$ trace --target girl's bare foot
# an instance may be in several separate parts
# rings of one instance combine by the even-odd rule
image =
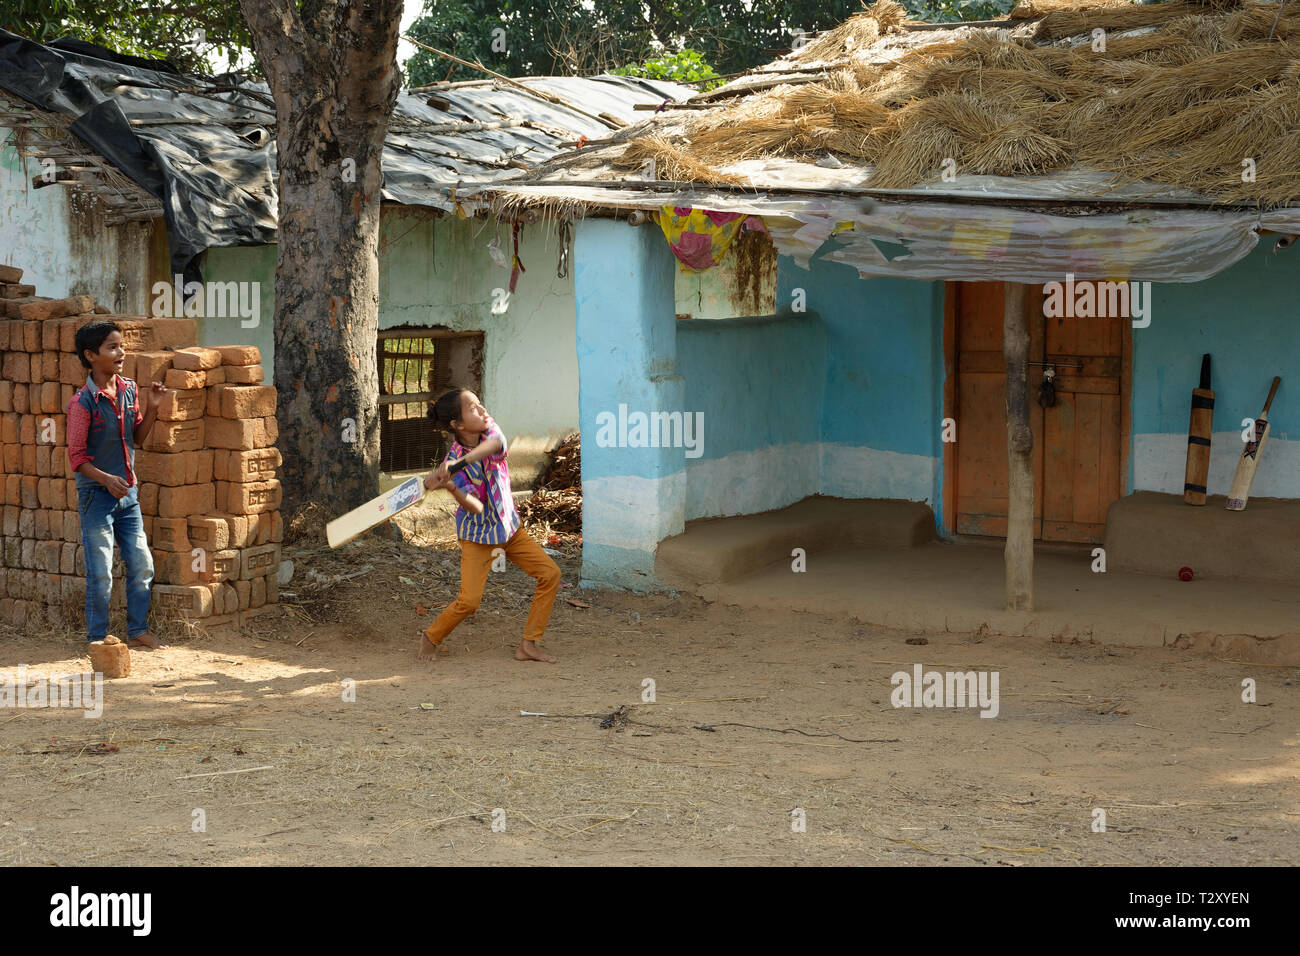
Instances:
[[[545,653],[537,642],[524,639],[515,651],[515,659],[521,661],[533,661],[549,663],[555,663],[558,659]]]
[[[419,648],[417,652],[417,656],[419,660],[432,662],[437,660],[438,646],[431,643],[424,632],[421,632],[419,636]]]
[[[158,650],[169,646],[168,644],[160,642],[149,634],[145,633],[135,638],[131,639],[127,642],[128,646],[133,647],[143,647],[152,650]]]

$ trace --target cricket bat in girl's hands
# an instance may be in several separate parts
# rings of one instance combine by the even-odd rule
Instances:
[[[344,515],[328,523],[326,527],[327,540],[330,548],[336,548],[354,539],[363,533],[422,501],[426,493],[423,476],[416,476],[406,480]],[[453,475],[465,467],[462,460],[451,464],[450,469]]]

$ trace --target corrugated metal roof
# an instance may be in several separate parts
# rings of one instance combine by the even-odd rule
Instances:
[[[268,86],[231,74],[207,77],[143,68],[139,60],[83,44],[42,45],[0,29],[0,87],[9,108],[0,110],[0,125],[53,129],[66,143],[64,152],[101,154],[135,183],[140,194],[122,217],[155,215],[160,202],[167,221],[174,268],[211,246],[253,245],[275,242],[277,208],[275,114]],[[583,136],[596,141],[639,119],[634,105],[684,100],[695,91],[675,84],[620,76],[548,77],[452,84],[399,95],[383,154],[384,200],[452,210],[458,201],[449,194],[453,187],[477,188],[511,179],[573,147]],[[35,142],[31,155],[47,155],[51,142]],[[81,176],[86,188],[95,188],[97,176],[92,169]]]

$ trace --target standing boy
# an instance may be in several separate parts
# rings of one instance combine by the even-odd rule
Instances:
[[[149,634],[147,624],[154,567],[144,529],[138,497],[139,486],[134,469],[134,446],[142,445],[153,425],[165,386],[155,381],[141,403],[135,382],[120,375],[126,354],[121,330],[114,322],[98,321],[83,326],[75,335],[75,346],[82,365],[90,371],[86,383],[67,404],[67,438],[69,462],[75,476],[87,582],[85,608],[88,642],[103,640],[108,632],[114,538],[120,550],[126,569],[128,645],[153,649],[165,647]]]

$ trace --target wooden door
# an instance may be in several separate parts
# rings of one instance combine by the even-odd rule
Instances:
[[[1124,318],[1044,318],[1041,286],[1027,287],[1026,313],[1030,330],[1029,362],[1030,406],[1030,425],[1034,435],[1034,538],[1046,541],[1099,542],[1104,538],[1106,509],[1121,494],[1122,440],[1126,335]],[[948,460],[955,473],[947,504],[956,533],[1003,537],[1006,533],[1008,496],[1005,396],[1005,362],[1002,351],[1003,283],[952,283],[948,293],[956,299],[950,311],[950,348],[955,354],[955,387],[949,390],[949,415],[957,421],[957,440]],[[1046,409],[1037,402],[1046,365],[1056,370],[1056,402]]]

